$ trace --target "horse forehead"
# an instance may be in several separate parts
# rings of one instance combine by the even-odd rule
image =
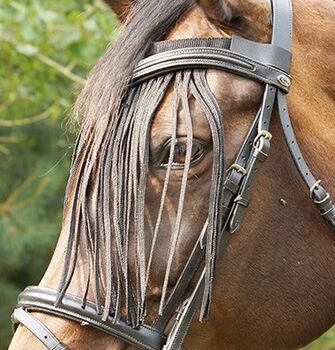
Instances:
[[[224,36],[224,33],[211,23],[206,14],[201,6],[196,5],[186,14],[168,34],[166,38],[168,40],[174,40],[192,38],[199,38],[220,37]]]
[[[165,39],[168,40],[173,40],[193,38],[200,38],[221,37],[226,36],[208,20],[204,11],[198,4],[191,9],[183,19],[179,21],[175,27],[168,34]],[[159,143],[159,139],[163,139],[167,135],[171,135],[172,126],[171,109],[173,97],[173,88],[171,85],[166,93],[166,94],[154,119],[151,131],[151,135],[153,139],[153,143],[156,143],[155,140]],[[201,131],[201,138],[206,139],[210,137],[209,127],[205,117],[199,108],[196,103],[191,103],[190,107],[192,112],[193,120],[193,125],[196,131]],[[179,133],[183,134],[185,128],[183,114],[182,110],[178,112],[179,126]]]
[[[233,9],[241,9],[239,10],[244,11],[248,10],[250,11],[257,10],[269,10],[271,5],[269,0],[223,0],[224,3],[229,7]]]
[[[198,0],[198,3],[182,18],[174,29],[167,35],[167,39],[176,39],[194,37],[222,36],[224,33],[213,26],[211,22],[213,20],[217,23],[224,20],[223,11],[228,18],[231,18],[243,16],[243,17],[257,22],[259,26],[264,26],[264,30],[268,29],[269,20],[271,15],[271,0]],[[213,9],[215,14],[213,19]]]
[[[172,31],[166,36],[165,40],[174,40],[192,38],[229,37],[230,35],[213,23],[208,17],[206,13],[206,1],[200,0],[178,23]],[[247,93],[254,92],[254,88],[258,86],[255,82],[250,82],[244,79],[223,72],[211,71],[208,77],[210,87],[220,101],[224,97],[226,107],[233,102],[237,104],[240,98],[244,98]],[[268,15],[270,12],[270,0],[219,0],[224,2],[227,8],[231,10],[233,16],[242,15],[258,22],[265,34],[268,30]],[[166,134],[171,134],[172,122],[171,120],[172,86],[167,91],[165,96],[156,115],[152,126],[151,135],[154,138],[162,137]],[[195,130],[201,130],[204,138],[208,138],[210,131],[206,120],[195,104],[191,104],[193,119]],[[181,124],[183,124],[183,118],[181,118]],[[260,37],[253,39],[262,39]]]

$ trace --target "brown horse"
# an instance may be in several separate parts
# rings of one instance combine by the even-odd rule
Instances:
[[[205,323],[194,322],[185,341],[185,349],[268,349],[283,350],[300,348],[317,338],[335,323],[335,241],[332,231],[321,219],[307,195],[287,149],[276,114],[272,126],[273,142],[270,156],[257,181],[251,204],[239,233],[233,235],[218,267],[210,319]],[[84,106],[84,126],[91,125],[97,137],[101,136],[104,118],[117,103],[117,87],[111,85],[121,77],[129,75],[152,42],[158,40],[189,38],[228,37],[234,33],[254,41],[269,42],[271,35],[270,0],[239,0],[161,1],[139,1],[136,5],[120,0],[108,0],[109,4],[123,21],[131,11],[119,40],[106,54],[92,74],[78,102],[79,109]],[[312,170],[322,178],[326,186],[334,196],[335,180],[331,174],[335,170],[334,85],[335,78],[334,57],[335,3],[331,0],[294,0],[293,63],[292,71],[293,85],[289,95],[289,105],[298,140]],[[212,163],[211,130],[197,103],[190,101],[193,133],[207,151],[191,168],[180,227],[181,233],[172,267],[172,278],[180,272],[207,217]],[[225,153],[227,164],[233,162],[260,104],[263,88],[260,84],[227,72],[208,70],[207,80],[225,115]],[[171,186],[163,214],[161,227],[163,240],[157,245],[153,259],[154,272],[149,284],[149,303],[147,320],[152,320],[157,311],[165,269],[171,222],[175,221],[177,201],[182,174],[176,170],[171,176]],[[57,317],[40,313],[33,313],[71,349],[133,349],[121,341],[91,328]],[[164,163],[164,158],[159,153],[172,128],[171,107],[174,98],[171,87],[163,100],[152,124],[150,146],[153,154]],[[72,214],[66,205],[63,230],[50,265],[40,284],[57,290],[67,244],[68,227]],[[146,202],[147,224],[150,233],[150,218],[156,217],[163,188],[162,170],[150,169]],[[86,287],[86,276],[90,266],[83,252],[79,252],[68,293],[81,296]],[[21,325],[17,330],[9,349],[45,349],[41,342]],[[185,138],[187,127],[182,116],[186,112],[179,108],[177,136],[179,141]],[[182,164],[186,160],[182,140],[174,155],[175,162]],[[68,196],[74,196],[74,189],[69,183]],[[199,151],[195,146],[194,157]],[[90,142],[88,135],[84,142]]]

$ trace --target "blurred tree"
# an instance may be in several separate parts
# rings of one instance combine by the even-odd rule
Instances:
[[[0,15],[0,178],[0,350],[6,349],[11,336],[10,317],[18,292],[29,284],[38,283],[47,266],[59,233],[64,192],[74,138],[67,130],[66,121],[75,97],[89,70],[117,33],[118,24],[115,16],[102,2],[85,0],[59,0],[55,2],[43,0],[1,0]]]

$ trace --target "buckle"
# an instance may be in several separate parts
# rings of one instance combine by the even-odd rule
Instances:
[[[258,134],[254,140],[254,143],[253,143],[256,148],[257,146],[257,142],[263,137],[267,140],[271,141],[272,137],[272,135],[269,131],[265,130],[260,130]]]
[[[264,162],[268,156],[268,152],[270,147],[270,142],[272,138],[272,134],[269,131],[265,130],[260,130],[258,134],[254,140],[253,145],[255,150],[254,153],[257,158],[262,162]],[[269,142],[264,142],[267,141]]]
[[[310,188],[310,198],[313,199],[313,195],[314,191],[318,188],[318,185],[323,181],[319,180],[317,181],[316,181],[314,185]]]
[[[247,170],[243,167],[240,165],[236,163],[232,164],[227,170],[226,173],[228,173],[232,170],[236,170],[239,173],[243,175],[241,176],[245,176],[247,174]]]
[[[335,207],[333,203],[330,194],[322,187],[324,186],[318,185],[322,182],[319,179],[310,189],[310,195],[313,201],[318,208],[322,217],[323,217],[330,223],[333,228],[335,228]],[[320,191],[316,195],[315,191]]]

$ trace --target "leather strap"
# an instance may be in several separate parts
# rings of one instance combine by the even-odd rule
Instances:
[[[111,314],[105,322],[101,321],[102,315],[97,315],[95,304],[88,301],[83,309],[82,299],[69,295],[65,295],[60,305],[56,307],[55,304],[57,295],[57,291],[40,287],[32,286],[27,288],[18,296],[18,307],[26,311],[37,311],[51,314],[79,322],[82,326],[89,326],[97,329],[103,332],[118,338],[140,349],[147,350],[161,350],[166,341],[166,336],[162,333],[147,325],[142,325],[137,328],[131,327],[126,321],[121,319],[119,324],[114,324],[112,315]]]
[[[48,349],[53,350],[67,350],[67,347],[60,341],[58,339],[41,321],[28,312],[21,308],[17,308],[19,309],[15,309],[12,315],[12,321],[15,326],[19,324],[23,325],[33,333]]]
[[[278,108],[281,124],[290,153],[302,179],[310,191],[310,197],[318,208],[321,216],[328,222],[332,228],[335,228],[335,207],[329,194],[320,183],[321,181],[317,181],[307,164],[303,156],[294,132],[288,110],[287,96],[278,91],[277,101],[278,99]]]
[[[207,47],[190,47],[188,48],[178,49],[166,52],[162,52],[144,59],[139,63],[133,74],[133,84],[135,85],[163,74],[180,70],[185,69],[202,68],[206,69],[210,68],[217,69],[226,70],[251,79],[275,86],[281,89],[285,92],[288,92],[291,82],[291,78],[288,73],[277,68],[232,51],[224,49]],[[276,49],[272,55],[276,57]],[[249,46],[254,45],[250,41]],[[260,44],[255,44],[258,48]],[[269,52],[271,48],[267,46]]]
[[[272,10],[272,20],[273,24],[272,37],[272,44],[276,46],[280,47],[290,52],[291,52],[292,40],[292,22],[293,24],[292,15],[292,5],[291,0],[271,0]]]
[[[254,42],[238,36],[233,35],[231,41],[230,50],[231,50],[244,56],[249,57],[256,61],[261,62],[266,65],[274,67],[284,72],[289,73],[291,64],[292,56],[291,52],[278,46],[272,44],[260,43]]]
[[[185,301],[178,314],[176,320],[167,340],[167,342],[163,349],[164,350],[181,350],[184,339],[194,318],[196,312],[197,312],[201,297],[204,288],[205,270],[204,269],[197,284],[190,297]]]
[[[232,234],[239,229],[249,204],[252,189],[257,176],[260,172],[261,166],[267,158],[270,147],[270,143],[272,136],[269,132],[270,122],[273,110],[277,89],[269,85],[267,85],[264,92],[264,95],[258,123],[255,129],[258,130],[258,134],[253,141],[253,147],[252,154],[248,162],[246,173],[235,201],[232,218],[230,224],[230,230]]]

